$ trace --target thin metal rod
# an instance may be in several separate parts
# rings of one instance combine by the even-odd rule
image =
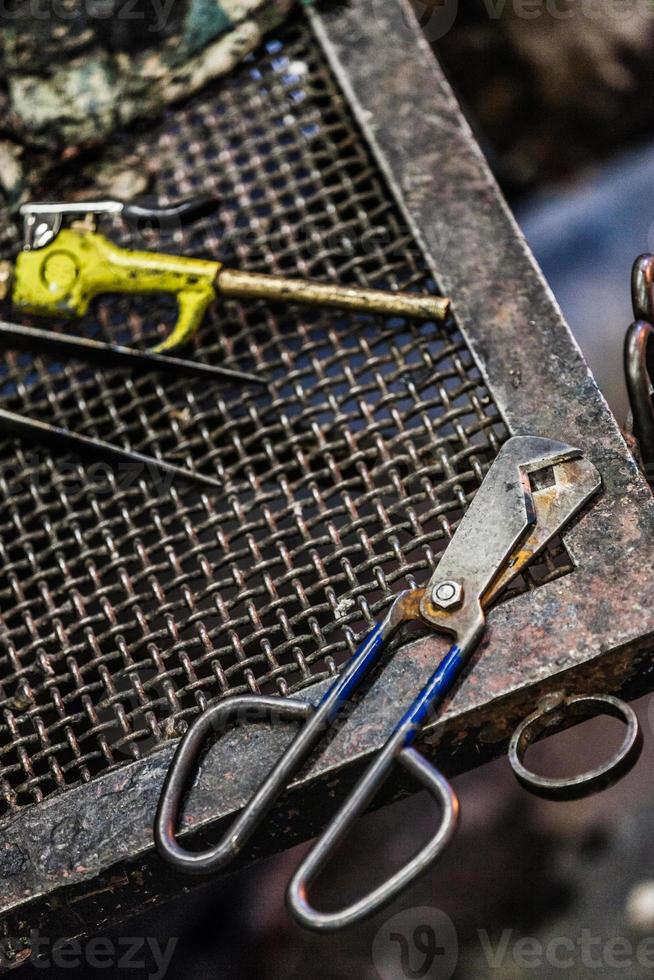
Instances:
[[[217,289],[223,295],[232,297],[296,303],[318,306],[326,306],[372,314],[379,314],[442,321],[447,316],[450,306],[449,299],[432,295],[362,288],[344,287],[338,285],[295,279],[274,275],[222,268],[216,278]]]
[[[153,469],[174,479],[179,479],[224,493],[225,487],[216,479],[132,450],[128,450],[102,440],[83,436],[57,426],[0,408],[0,430],[6,434],[36,441],[51,448],[84,455],[89,455],[99,460],[127,468],[138,468],[151,474]]]
[[[194,377],[210,381],[226,380],[241,383],[267,386],[266,380],[255,375],[228,368],[160,354],[138,350],[95,340],[17,324],[0,320],[0,341],[6,348],[37,353],[45,352],[99,363],[103,366],[149,371],[176,376]]]

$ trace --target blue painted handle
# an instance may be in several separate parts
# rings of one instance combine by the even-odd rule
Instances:
[[[406,729],[406,737],[403,743],[405,747],[412,744],[419,729],[425,720],[432,707],[439,703],[452,689],[458,677],[465,662],[461,649],[458,644],[454,644],[450,649],[402,718],[396,727],[396,731]]]
[[[327,690],[320,701],[318,707],[330,699],[334,708],[338,709],[351,696],[368,672],[377,661],[382,653],[386,637],[384,630],[385,622],[376,624],[366,636],[353,655],[348,665],[339,675],[335,681]]]

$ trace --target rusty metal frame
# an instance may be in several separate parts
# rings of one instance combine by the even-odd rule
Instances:
[[[406,0],[352,0],[347,7],[323,14],[309,7],[308,17],[370,146],[445,293],[453,297],[454,312],[511,433],[534,433],[568,442],[586,451],[603,475],[604,493],[564,539],[576,571],[500,606],[489,617],[488,630],[473,667],[439,721],[425,735],[424,744],[447,775],[455,774],[504,752],[512,730],[545,691],[618,692],[631,698],[654,687],[644,659],[654,646],[653,569],[654,501],[517,227]],[[0,828],[1,911],[5,953],[29,947],[29,929],[66,937],[92,931],[197,884],[166,869],[153,851],[151,827],[162,780],[175,745],[169,744],[146,757],[13,815]],[[330,815],[326,782],[345,793],[397,719],[397,706],[408,702],[443,650],[443,641],[431,636],[399,647],[367,694],[365,709],[358,706],[309,772],[295,783],[247,860],[282,849],[320,829]],[[184,825],[201,839],[215,837],[241,806],[294,733],[292,725],[271,730],[262,725],[231,733],[209,751],[186,805]],[[325,681],[299,695],[314,699]],[[403,789],[399,782],[388,787],[387,798]]]

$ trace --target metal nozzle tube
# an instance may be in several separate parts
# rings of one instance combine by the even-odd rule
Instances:
[[[216,279],[217,290],[223,295],[235,298],[262,299],[319,306],[327,306],[366,313],[418,318],[426,320],[443,320],[449,311],[450,299],[423,294],[416,294],[361,288],[354,288],[288,278],[280,276],[221,268]]]

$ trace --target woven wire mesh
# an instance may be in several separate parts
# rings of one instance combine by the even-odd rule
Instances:
[[[101,370],[26,354],[6,354],[1,395],[7,407],[219,477],[225,492],[210,493],[178,482],[168,486],[151,471],[115,470],[13,441],[0,446],[0,708],[0,795],[10,809],[37,800],[134,758],[181,731],[182,724],[218,696],[243,692],[290,692],[333,673],[397,590],[425,582],[507,433],[457,326],[362,317],[250,303],[220,302],[203,325],[189,356],[261,373],[270,380],[271,393]],[[157,164],[153,192],[165,201],[208,190],[222,198],[217,215],[164,241],[144,232],[149,243],[198,255],[227,255],[238,267],[291,273],[350,284],[423,290],[436,288],[309,28],[299,19],[231,76],[156,123],[127,135],[118,146],[123,159]],[[144,346],[166,331],[175,312],[157,298],[139,303],[111,297],[76,329]],[[554,551],[531,573],[532,583],[564,572],[566,556]],[[144,246],[136,230],[108,224],[103,230],[125,244]],[[70,194],[72,177],[63,173],[58,194]]]

